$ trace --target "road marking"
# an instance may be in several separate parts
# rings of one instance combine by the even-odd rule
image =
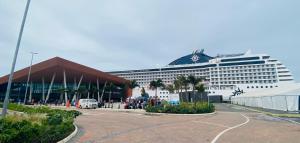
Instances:
[[[232,127],[228,128],[224,130],[215,137],[211,142],[212,143],[216,143],[216,142],[222,135],[231,130],[242,126],[247,124],[250,120],[248,117],[242,114],[241,115],[247,120],[245,122]]]

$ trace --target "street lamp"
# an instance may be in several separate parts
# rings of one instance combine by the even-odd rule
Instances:
[[[21,41],[23,32],[26,19],[30,3],[31,0],[27,0],[27,2],[25,10],[22,21],[21,28],[19,32],[18,40],[17,42],[16,49],[14,55],[13,61],[10,74],[9,76],[7,88],[5,97],[3,105],[2,113],[2,117],[5,117],[7,113],[7,108],[9,100],[9,98],[11,87],[13,76],[14,72],[17,59],[17,57]]]
[[[25,93],[24,100],[24,104],[26,104],[26,98],[28,91],[28,84],[30,80],[32,66],[33,58],[35,54],[39,54],[38,53],[32,52],[30,52],[32,56],[31,57],[31,63],[30,64],[28,76],[27,80]]]

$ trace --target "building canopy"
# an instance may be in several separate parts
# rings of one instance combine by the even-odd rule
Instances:
[[[44,61],[34,65],[32,65],[31,73],[30,82],[41,82],[44,78],[44,82],[51,82],[52,77],[55,73],[55,78],[54,82],[57,83],[57,82],[62,83],[64,79],[64,73],[66,74],[66,78],[67,82],[74,82],[74,79],[75,80],[79,81],[83,76],[82,81],[84,83],[96,83],[98,79],[100,84],[102,84],[106,82],[110,82],[116,84],[123,84],[128,83],[128,81],[122,78],[91,68],[59,57],[54,57],[54,58]],[[29,71],[29,67],[27,67],[14,73],[13,82],[16,83],[26,83],[28,76]],[[0,78],[0,85],[6,84],[8,81],[9,74]]]

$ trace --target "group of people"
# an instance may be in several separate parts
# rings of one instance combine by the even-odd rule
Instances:
[[[128,109],[146,109],[144,108],[148,105],[155,106],[161,105],[162,101],[162,100],[157,97],[152,97],[148,98],[128,98],[126,101],[125,107],[123,108]]]
[[[147,101],[142,99],[135,99],[129,98],[125,103],[125,104],[124,108],[127,109],[144,109],[146,107],[147,103]]]

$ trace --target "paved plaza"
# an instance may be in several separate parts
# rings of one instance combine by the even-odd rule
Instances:
[[[184,143],[212,143],[216,142],[221,143],[283,143],[299,143],[300,128],[299,124],[290,122],[285,120],[264,115],[260,113],[248,111],[245,109],[238,106],[227,104],[216,104],[217,111],[215,114],[203,115],[147,115],[141,111],[133,112],[119,112],[99,109],[93,110],[80,110],[84,113],[75,120],[79,128],[79,133],[69,142],[92,143]]]

